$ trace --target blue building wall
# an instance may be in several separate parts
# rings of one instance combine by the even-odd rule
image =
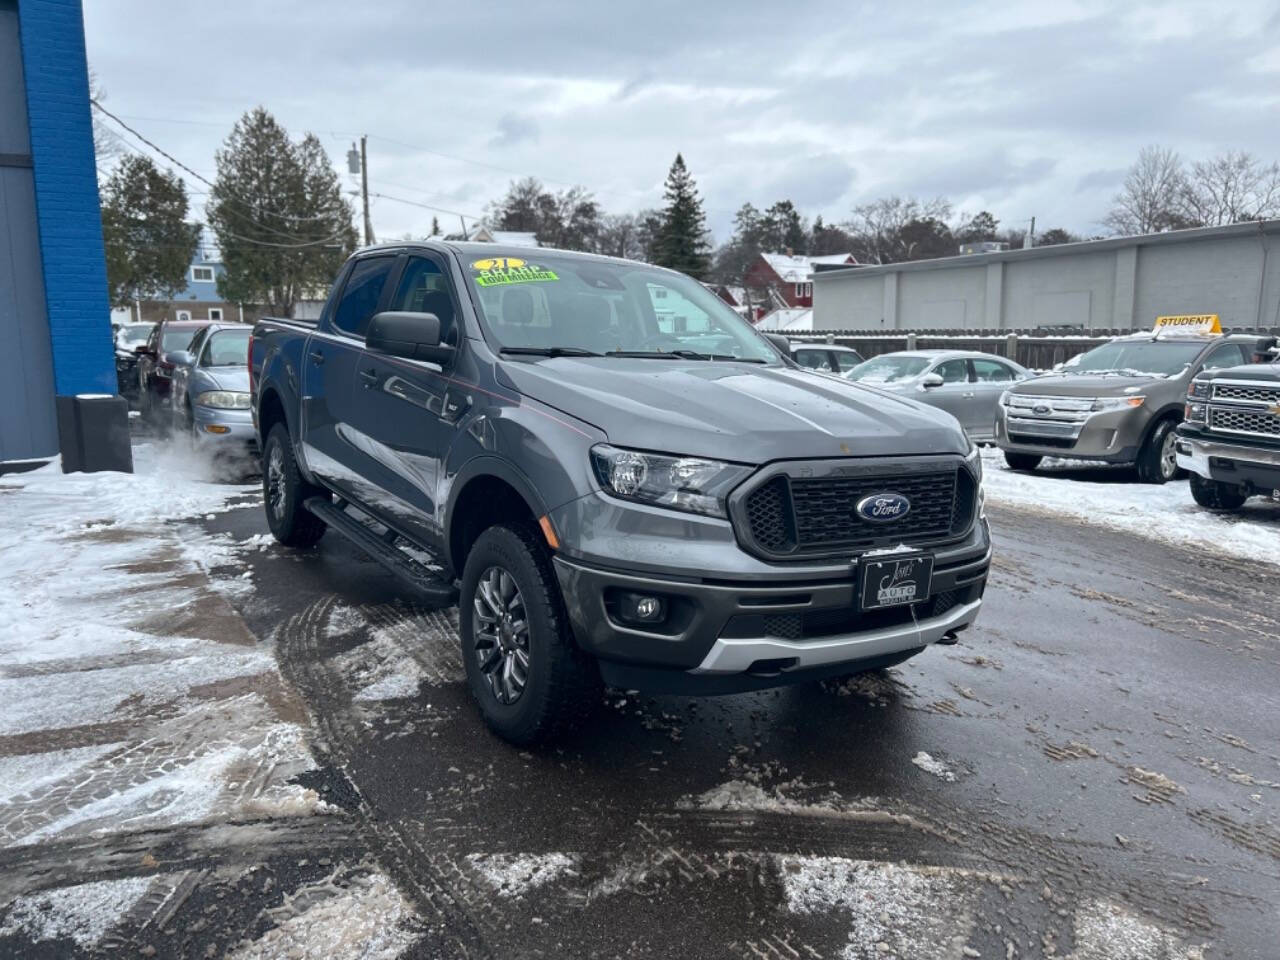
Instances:
[[[17,7],[26,89],[26,99],[40,248],[57,395],[117,393],[92,129],[81,0],[19,0]]]

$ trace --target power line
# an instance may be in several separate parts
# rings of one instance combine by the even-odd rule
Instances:
[[[484,218],[468,213],[464,213],[428,204],[421,202],[379,193],[370,193],[371,197],[384,199],[455,216],[459,216],[478,221]]]

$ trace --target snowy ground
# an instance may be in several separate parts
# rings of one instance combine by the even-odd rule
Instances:
[[[179,442],[135,445],[135,474],[62,474],[56,463],[31,473],[0,477],[0,759],[0,848],[40,847],[49,843],[195,824],[274,822],[337,813],[294,778],[316,767],[305,741],[306,710],[277,671],[274,646],[250,633],[231,602],[254,588],[242,555],[264,545],[208,535],[194,520],[261,502],[257,485],[213,481],[220,470]],[[401,930],[400,919],[410,911],[386,878],[363,871],[316,897],[258,942],[243,943],[236,956],[394,956],[413,938]],[[139,904],[171,898],[182,883],[162,873],[48,888],[0,904],[0,935],[66,942],[92,951]],[[362,927],[342,920],[353,912],[383,917]]]
[[[1280,505],[1261,497],[1251,499],[1239,514],[1217,514],[1199,507],[1193,500],[1186,479],[1159,486],[1137,483],[1129,469],[1047,458],[1034,473],[1018,473],[1008,469],[998,448],[983,448],[984,481],[988,502],[1057,514],[1141,536],[1211,551],[1235,558],[1280,563]]]

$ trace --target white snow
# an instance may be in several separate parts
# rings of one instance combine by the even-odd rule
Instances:
[[[209,570],[225,567],[242,574],[243,553],[261,548],[260,540],[238,546],[229,537],[210,535],[192,521],[227,510],[231,499],[254,500],[258,487],[211,482],[208,463],[177,446],[137,445],[134,450],[135,473],[62,474],[57,462],[33,472],[0,477],[0,735],[17,738],[30,752],[0,760],[0,844],[34,843],[52,836],[190,822],[214,816],[293,815],[327,811],[314,792],[286,781],[314,765],[298,724],[281,719],[274,704],[286,697],[271,644],[255,639],[227,601],[227,594],[252,588],[246,579],[214,578]],[[41,752],[67,739],[87,746]]]
[[[575,858],[565,853],[554,852],[541,854],[472,854],[467,857],[468,863],[478,871],[497,896],[510,899],[519,898],[572,870],[576,862]]]
[[[1186,479],[1160,485],[1138,484],[1127,471],[1105,466],[1092,467],[1068,460],[1046,459],[1034,473],[1017,473],[1008,469],[999,449],[983,449],[984,485],[988,502],[1063,516],[1132,534],[1237,558],[1280,564],[1280,505],[1259,498],[1251,499],[1240,514],[1216,514],[1194,504]],[[1072,472],[1073,478],[1061,476],[1066,471]],[[1087,473],[1090,479],[1075,479]]]
[[[413,909],[387,877],[380,873],[354,879],[344,890],[325,882],[324,887],[333,889],[333,896],[322,899],[287,919],[252,943],[243,946],[228,955],[230,960],[276,960],[284,957],[302,960],[393,960],[419,939],[414,927]]]
[[[1204,960],[1203,945],[1184,945],[1174,936],[1119,905],[1108,901],[1096,900],[1083,905],[1074,916],[1074,935],[1076,948],[1062,960]]]
[[[925,751],[919,751],[912,759],[912,763],[921,769],[947,782],[955,782],[956,774],[942,761],[935,758]]]
[[[70,938],[82,948],[91,949],[147,891],[153,881],[148,876],[93,882],[20,896],[12,902],[4,925],[0,927],[0,936],[8,936],[24,932],[34,941]]]

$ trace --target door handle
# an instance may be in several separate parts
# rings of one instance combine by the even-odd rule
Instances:
[[[360,371],[360,376],[364,382],[366,388],[372,387],[377,383],[379,378],[375,368],[367,368]]]
[[[311,352],[309,356],[312,362],[317,365],[323,365],[324,361],[324,353],[316,351],[318,352]]]

